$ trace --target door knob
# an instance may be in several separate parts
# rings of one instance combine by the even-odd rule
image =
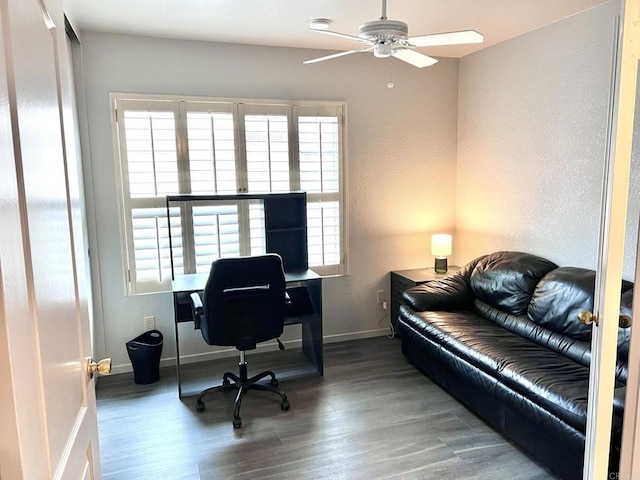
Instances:
[[[619,318],[619,327],[622,328],[628,328],[631,326],[632,320],[630,316],[626,315],[620,315]]]
[[[598,315],[588,311],[581,311],[578,315],[578,320],[582,323],[586,325],[590,325],[592,323],[596,323],[594,324],[598,325]]]
[[[87,374],[90,380],[93,378],[94,374],[103,375],[111,375],[111,358],[107,358],[103,359],[96,363],[93,359],[89,358],[87,361]]]

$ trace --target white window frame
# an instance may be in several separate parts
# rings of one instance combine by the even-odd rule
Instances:
[[[140,108],[173,113],[176,127],[176,141],[178,172],[181,193],[189,193],[189,159],[186,126],[186,112],[191,111],[206,110],[206,103],[221,107],[221,111],[233,112],[236,167],[236,185],[238,193],[248,192],[244,114],[286,112],[288,120],[289,150],[289,181],[291,191],[300,191],[300,174],[298,138],[298,116],[337,116],[339,124],[339,152],[338,159],[339,191],[323,193],[307,192],[308,204],[335,201],[339,201],[340,249],[340,263],[335,265],[310,266],[321,276],[347,275],[347,238],[346,151],[346,102],[265,100],[209,97],[110,93],[110,105],[115,164],[123,274],[126,295],[162,292],[170,291],[170,278],[163,278],[158,281],[139,282],[136,277],[132,216],[132,208],[165,208],[165,195],[140,198],[130,197],[126,146],[123,140],[124,125],[122,111]]]

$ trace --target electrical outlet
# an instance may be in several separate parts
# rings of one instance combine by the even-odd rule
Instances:
[[[155,328],[155,316],[145,316],[144,319],[144,325],[145,331],[154,330]]]
[[[384,290],[378,290],[377,293],[376,297],[377,301],[377,304],[383,304],[383,303],[385,300],[385,294]]]

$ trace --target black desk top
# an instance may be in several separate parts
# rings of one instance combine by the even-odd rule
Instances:
[[[176,275],[172,283],[172,293],[203,291],[210,273],[206,273],[180,275]],[[320,279],[321,277],[311,269],[295,272],[285,272],[285,281],[288,283]]]

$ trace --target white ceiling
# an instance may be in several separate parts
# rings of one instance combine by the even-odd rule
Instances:
[[[64,0],[66,13],[75,29],[174,38],[246,44],[337,50],[349,50],[359,45],[349,40],[308,31],[308,20],[315,18],[332,19],[331,30],[357,36],[359,24],[378,19],[381,14],[381,0]],[[606,2],[605,0],[388,0],[387,18],[407,22],[410,36],[470,29],[474,29],[486,35],[484,44],[477,45],[419,48],[420,52],[435,56],[460,57],[554,22]]]

